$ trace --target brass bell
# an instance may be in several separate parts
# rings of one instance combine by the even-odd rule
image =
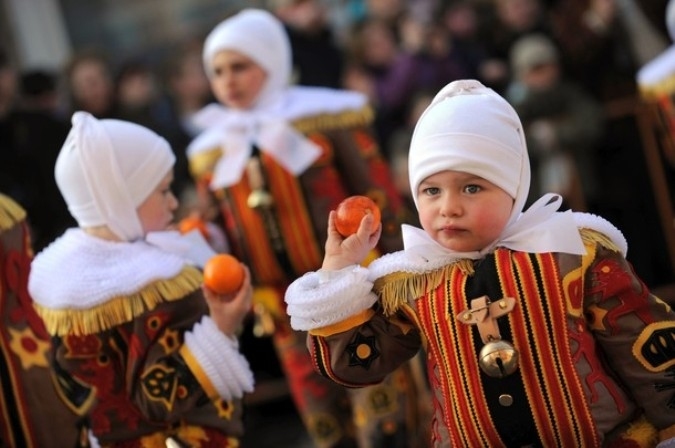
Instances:
[[[247,204],[250,208],[254,209],[263,208],[267,208],[272,206],[274,202],[272,195],[268,192],[264,190],[260,189],[256,189],[250,193],[247,199]]]
[[[502,378],[511,374],[517,370],[518,366],[518,351],[509,342],[502,340],[496,340],[486,343],[479,353],[479,366],[489,377]]]

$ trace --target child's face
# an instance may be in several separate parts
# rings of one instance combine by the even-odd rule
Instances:
[[[498,238],[508,222],[514,201],[505,191],[488,181],[475,175],[457,171],[442,171],[426,178],[415,193],[417,198],[417,206],[422,227],[431,237],[445,248],[460,252],[478,251],[486,247]]]
[[[137,213],[142,225],[145,234],[154,231],[159,231],[166,230],[173,221],[173,212],[178,208],[178,202],[170,188],[173,178],[173,173],[172,171],[167,174],[153,191],[137,209]]]
[[[230,50],[222,50],[215,55],[212,62],[211,88],[216,98],[221,104],[234,109],[247,109],[253,106],[266,81],[267,75],[263,68],[250,58],[241,53]]]

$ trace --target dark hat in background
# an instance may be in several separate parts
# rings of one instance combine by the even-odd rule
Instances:
[[[510,52],[510,64],[513,71],[516,76],[520,76],[532,69],[541,65],[558,62],[559,54],[557,49],[552,40],[548,37],[542,34],[531,34],[519,38],[513,45]]]
[[[56,75],[47,71],[41,70],[31,70],[22,74],[20,80],[21,92],[23,96],[34,97],[49,93],[53,93],[56,89]]]

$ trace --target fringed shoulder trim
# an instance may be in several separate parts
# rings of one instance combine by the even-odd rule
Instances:
[[[222,155],[222,149],[217,145],[215,145],[210,149],[193,153],[189,157],[189,171],[195,179],[199,179],[212,172],[216,164]]]
[[[160,303],[180,300],[200,287],[202,282],[202,273],[193,266],[186,266],[178,275],[170,279],[156,281],[148,285],[136,293],[128,296],[118,296],[96,306],[86,309],[60,308],[62,309],[48,308],[34,303],[37,312],[42,318],[49,333],[53,335],[62,336],[70,334],[81,336],[101,332],[131,320],[144,313],[155,308]]]
[[[646,100],[654,100],[666,96],[670,96],[675,90],[675,74],[666,77],[658,82],[653,84],[639,84],[638,87],[641,94]]]
[[[599,216],[590,213],[574,212],[574,218],[577,226],[580,230],[582,238],[585,242],[595,242],[600,243],[605,247],[616,251],[620,253],[625,257],[627,255],[628,247],[627,240],[621,231],[609,221]],[[591,235],[598,233],[602,235]]]
[[[295,120],[292,124],[297,131],[304,134],[319,131],[370,125],[374,118],[374,112],[371,106],[367,105],[359,109],[336,113],[325,113]]]
[[[585,229],[580,229],[580,232],[582,240],[585,245],[592,244],[594,245],[597,244],[609,250],[617,252],[621,252],[621,250],[617,244],[609,237],[604,234],[592,229],[583,228]]]
[[[420,273],[398,272],[391,273],[377,279],[374,284],[374,291],[379,298],[384,314],[390,316],[409,303],[423,296],[438,287],[443,278],[447,277],[454,268],[459,269],[468,276],[474,273],[473,261],[468,259],[461,259],[431,271]]]
[[[14,226],[19,222],[25,219],[26,215],[26,211],[21,206],[8,196],[0,193],[0,231],[5,231]]]

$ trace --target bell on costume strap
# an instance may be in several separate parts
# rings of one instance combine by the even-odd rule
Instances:
[[[491,302],[487,295],[471,300],[471,308],[461,312],[456,316],[457,320],[468,325],[476,325],[482,340],[485,345],[480,351],[478,357],[479,366],[484,373],[491,377],[502,378],[514,373],[518,368],[519,353],[510,342],[501,339],[497,319],[511,312],[515,305],[515,299],[508,297]]]
[[[517,370],[519,357],[518,352],[510,343],[504,340],[497,340],[486,343],[480,351],[479,356],[479,365],[482,371],[491,377],[502,378],[511,374]]]

